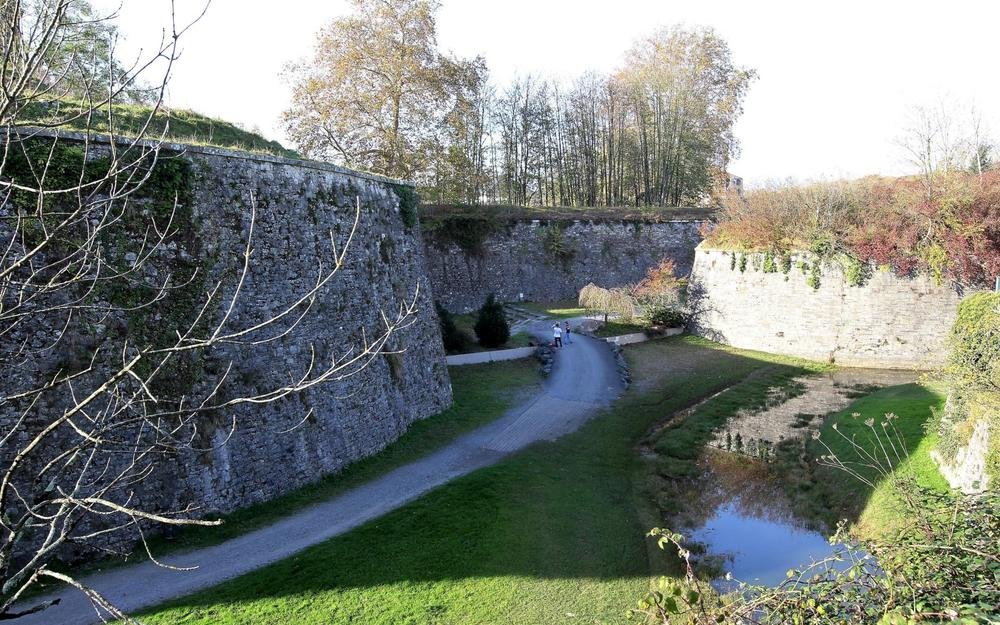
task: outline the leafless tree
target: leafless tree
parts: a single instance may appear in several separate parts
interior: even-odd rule
[[[245,290],[252,259],[256,203],[251,196],[245,247],[228,251],[240,258],[231,272],[209,278],[196,266],[191,273],[152,271],[181,227],[178,197],[169,200],[167,214],[143,216],[137,209],[145,186],[169,158],[163,149],[164,136],[150,136],[149,125],[162,111],[163,93],[178,55],[178,42],[199,17],[182,24],[174,17],[152,53],[127,67],[97,61],[87,53],[104,46],[114,58],[114,40],[95,46],[62,46],[62,42],[110,33],[94,24],[113,22],[114,16],[93,16],[79,0],[1,0],[0,43],[4,49],[0,80],[0,119],[3,144],[0,163],[0,461],[0,621],[47,609],[48,604],[25,604],[25,595],[44,580],[66,583],[87,594],[100,618],[129,618],[73,576],[52,568],[63,550],[71,546],[110,548],[119,536],[135,537],[145,546],[147,530],[156,525],[214,525],[220,521],[200,518],[194,503],[163,511],[143,502],[142,485],[178,454],[204,446],[199,434],[204,418],[227,419],[230,433],[236,426],[234,411],[238,406],[265,404],[357,373],[375,358],[389,352],[389,337],[414,321],[417,296],[383,318],[374,334],[322,361],[314,348],[285,383],[248,394],[232,393],[233,350],[251,350],[290,334],[310,312],[317,298],[343,268],[362,210],[358,199],[353,227],[344,235],[329,234],[328,261],[317,264],[311,288],[290,296],[263,319],[247,322],[235,313]],[[127,137],[117,132],[116,105],[153,73],[157,78],[148,120]],[[197,300],[184,320],[166,319],[155,340],[137,333],[127,320],[166,307],[183,290],[194,290]],[[181,363],[206,359],[222,363],[218,374],[183,393],[169,383]],[[62,110],[58,103],[67,95],[84,98],[84,105]],[[83,128],[68,145],[63,128]],[[106,129],[111,136],[95,142],[94,128]],[[85,90],[66,81],[84,79]],[[121,331],[102,331],[93,330],[117,325]]]
[[[934,105],[916,106],[910,110],[908,124],[902,136],[896,141],[908,164],[915,167],[924,182],[927,199],[931,199],[941,186],[941,181],[947,174],[966,169],[982,177],[984,166],[988,166],[990,145],[981,114],[975,106],[959,106],[943,99]]]

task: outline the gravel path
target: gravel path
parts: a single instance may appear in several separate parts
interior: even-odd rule
[[[498,461],[506,455],[538,441],[555,439],[574,430],[618,396],[622,389],[608,344],[576,334],[557,355],[555,367],[540,395],[493,422],[462,437],[437,452],[331,500],[311,506],[272,525],[212,547],[172,555],[165,560],[174,567],[198,567],[190,571],[175,571],[147,562],[96,574],[86,579],[85,583],[108,597],[118,608],[133,612],[222,582],[288,557],[308,547],[348,531],[382,515],[451,480]],[[19,625],[89,625],[100,620],[88,601],[78,592],[67,590],[57,594],[62,603],[39,614],[16,620]],[[551,320],[528,323],[526,329],[546,340],[550,338]]]

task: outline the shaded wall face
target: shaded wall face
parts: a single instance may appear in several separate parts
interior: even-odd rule
[[[695,312],[690,329],[697,334],[738,347],[790,355],[847,366],[914,369],[933,369],[944,364],[948,351],[948,337],[956,315],[960,294],[950,285],[938,285],[927,276],[902,277],[876,269],[860,286],[851,286],[837,262],[824,264],[818,289],[808,283],[809,276],[798,267],[798,261],[813,262],[809,257],[795,258],[790,272],[765,273],[751,261],[741,273],[730,252],[698,248],[688,290]]]
[[[414,421],[434,415],[451,405],[451,390],[418,225],[407,226],[400,212],[400,198],[392,184],[332,167],[190,147],[182,156],[191,166],[191,196],[185,196],[181,232],[145,270],[148,282],[159,284],[180,258],[184,268],[198,267],[205,292],[221,282],[223,292],[207,315],[214,321],[222,319],[236,286],[251,225],[252,201],[256,204],[250,268],[225,330],[238,332],[273,317],[315,286],[347,242],[360,203],[360,215],[343,269],[318,291],[302,321],[292,329],[281,323],[251,338],[276,337],[260,345],[226,345],[194,361],[175,382],[175,397],[204,398],[228,371],[215,399],[223,401],[278,389],[305,375],[310,365],[321,371],[335,359],[350,359],[364,343],[384,331],[382,311],[390,318],[415,298],[416,312],[386,346],[397,354],[376,355],[342,371],[345,375],[269,404],[242,404],[198,418],[194,449],[183,449],[159,462],[154,473],[135,486],[135,497],[146,510],[172,510],[195,506],[199,513],[226,512],[284,494],[378,451],[398,438]],[[142,317],[117,313],[89,328],[71,327],[71,335],[16,368],[17,375],[0,380],[0,395],[34,387],[65,362],[87,359],[71,351],[124,340],[142,329],[147,337],[176,331],[167,318],[191,319],[203,300],[165,300],[169,306]],[[64,408],[65,396],[40,403],[28,425],[47,423]],[[46,346],[53,327],[39,322],[22,339]],[[67,428],[54,437],[47,452],[55,456],[74,433]],[[0,425],[15,423],[16,405],[0,409]],[[99,384],[106,371],[97,371],[93,380],[81,379],[77,393],[86,395],[86,384]],[[106,535],[108,544],[128,542],[132,536]]]
[[[355,367],[357,373],[274,404],[241,408],[236,413],[238,427],[229,442],[204,453],[193,453],[179,466],[185,495],[216,509],[227,510],[272,498],[380,450],[404,433],[412,422],[436,414],[451,404],[451,391],[418,228],[407,228],[400,214],[400,199],[389,184],[359,177],[282,163],[201,156],[193,161],[197,170],[196,213],[207,258],[218,258],[213,270],[218,276],[231,264],[220,258],[242,249],[248,230],[249,199],[252,193],[257,203],[252,269],[232,322],[237,327],[258,322],[309,290],[333,262],[331,236],[342,250],[354,222],[358,200],[362,212],[342,270],[321,292],[301,324],[278,342],[226,354],[235,362],[236,393],[276,387],[301,374],[313,349],[318,367],[357,352],[366,336],[370,340],[382,333],[382,311],[391,319],[416,296],[417,313],[387,346],[400,354],[378,356]],[[222,441],[225,426],[212,435]]]
[[[480,249],[471,253],[429,231],[424,233],[424,248],[435,297],[452,312],[464,312],[478,308],[491,292],[502,301],[550,301],[575,299],[582,287],[591,282],[604,287],[615,287],[640,281],[649,269],[665,259],[674,260],[678,276],[686,276],[691,270],[695,248],[702,239],[699,232],[704,221],[699,220],[652,223],[607,220],[603,221],[550,222],[536,220],[511,222],[499,232],[486,237]]]

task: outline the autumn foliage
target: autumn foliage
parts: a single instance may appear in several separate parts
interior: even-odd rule
[[[991,170],[979,175],[956,171],[936,175],[931,184],[917,177],[897,178],[870,177],[854,181],[775,187],[749,192],[744,198],[732,194],[722,199],[722,214],[717,223],[706,228],[705,236],[709,244],[731,249],[779,252],[804,249],[819,255],[844,254],[871,265],[890,267],[902,276],[923,272],[941,281],[950,280],[965,284],[990,284],[1000,273],[1000,170]]]

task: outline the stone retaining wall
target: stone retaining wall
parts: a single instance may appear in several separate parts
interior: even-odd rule
[[[162,156],[188,161],[193,178],[186,230],[163,253],[196,258],[209,286],[223,279],[225,294],[207,316],[220,320],[236,282],[251,223],[251,196],[256,204],[251,267],[226,329],[253,327],[292,303],[316,284],[317,277],[336,263],[331,241],[342,249],[353,226],[358,202],[361,214],[342,271],[318,293],[303,321],[283,336],[277,327],[274,340],[254,347],[231,345],[194,364],[188,391],[196,398],[232,364],[219,397],[241,397],[284,386],[307,370],[313,354],[318,371],[381,333],[383,309],[390,318],[417,293],[417,313],[387,346],[398,353],[377,356],[356,374],[268,404],[242,404],[199,422],[198,447],[169,457],[158,472],[138,486],[144,509],[180,509],[193,504],[202,513],[228,511],[274,498],[377,452],[403,434],[411,423],[440,412],[451,404],[451,389],[418,226],[401,215],[401,183],[324,164],[213,149],[165,145]],[[136,332],[136,325],[173,332],[161,319],[115,314],[87,331],[94,336],[66,336],[55,348],[39,352],[0,382],[0,396],[8,397],[36,383],[76,356],[68,352],[81,345],[97,345]],[[50,329],[36,325],[30,330],[38,335],[17,338],[41,345]],[[8,405],[0,413],[0,425],[14,423],[18,406]],[[163,265],[145,270],[165,275]],[[87,395],[85,379],[75,391]],[[58,403],[41,408],[57,411]]]
[[[705,220],[682,220],[652,223],[616,220],[559,222],[542,220],[513,221],[485,239],[480,249],[469,252],[429,231],[424,234],[424,249],[434,294],[446,308],[454,312],[464,312],[477,309],[491,292],[502,301],[554,301],[576,298],[580,289],[590,282],[606,287],[614,287],[642,280],[649,268],[667,258],[676,262],[678,275],[687,275],[691,269],[695,247],[701,240],[700,229]]]
[[[848,366],[881,368],[932,369],[943,365],[948,352],[947,339],[954,321],[961,294],[950,284],[938,285],[928,276],[902,277],[875,268],[860,286],[850,286],[843,270],[836,262],[823,264],[818,288],[811,287],[798,262],[814,262],[809,255],[795,255],[790,272],[764,273],[758,259],[750,260],[742,273],[731,252],[700,247],[696,252],[689,291],[694,314],[690,329],[697,334],[738,347],[791,355]]]

